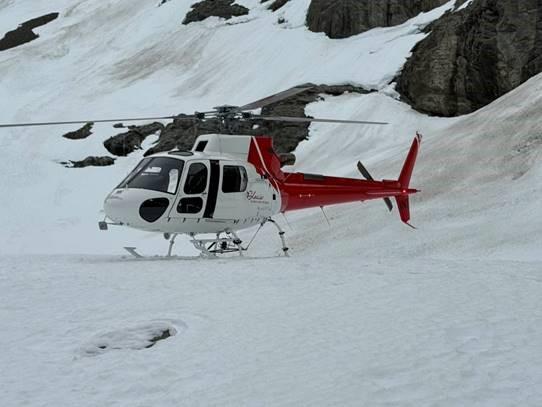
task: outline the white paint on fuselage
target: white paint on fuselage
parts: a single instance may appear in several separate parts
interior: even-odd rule
[[[194,145],[203,139],[209,142],[207,149],[218,149],[222,151],[194,152],[188,156],[181,156],[169,153],[156,154],[149,157],[165,157],[181,160],[185,162],[176,194],[172,194],[145,189],[123,188],[113,190],[105,200],[104,207],[107,217],[114,222],[133,228],[152,232],[185,234],[218,233],[227,230],[240,230],[259,224],[280,211],[281,205],[280,193],[273,187],[269,181],[258,174],[254,166],[246,161],[251,137],[239,137],[223,136],[237,141],[232,144],[229,140],[227,146],[231,155],[224,151],[225,142],[220,135],[207,135],[199,138]],[[194,163],[204,163],[209,169],[211,160],[218,160],[220,165],[220,175],[216,205],[212,218],[204,218],[204,212],[209,193],[211,172],[208,171],[207,184],[204,194],[186,195],[183,188],[190,165]],[[246,191],[232,193],[223,193],[223,165],[243,166],[246,170],[248,179]],[[167,198],[170,206],[156,222],[148,222],[140,216],[139,209],[147,199]],[[195,214],[180,213],[178,209],[180,201],[187,197],[200,197],[205,200],[202,210]]]

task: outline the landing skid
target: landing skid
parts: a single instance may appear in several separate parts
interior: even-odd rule
[[[128,253],[136,258],[144,258],[144,256],[143,256],[137,252],[135,247],[124,247],[124,248]]]
[[[252,239],[246,247],[243,247],[243,243],[234,230],[227,230],[223,232],[217,233],[215,238],[198,239],[195,234],[189,234],[191,239],[190,241],[200,253],[200,258],[216,258],[220,255],[232,253],[236,253],[243,258],[243,252],[247,251],[258,233],[267,222],[272,223],[277,229],[282,245],[282,250],[285,256],[289,257],[289,249],[286,245],[285,237],[285,233],[275,220],[269,218],[261,223],[260,227]],[[173,250],[178,234],[173,234],[165,233],[164,238],[169,241],[168,251],[166,256],[154,256],[151,258],[160,258],[169,259],[184,258],[173,255]],[[136,247],[123,247],[129,254],[138,259],[148,258],[138,253]]]

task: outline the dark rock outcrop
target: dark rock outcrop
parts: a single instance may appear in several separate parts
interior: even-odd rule
[[[95,167],[101,167],[114,165],[115,159],[111,157],[98,157],[90,156],[80,161],[72,161],[61,163],[68,168],[84,168],[92,166]]]
[[[33,19],[27,21],[23,23],[16,29],[5,34],[5,35],[0,41],[0,51],[2,51],[13,48],[32,41],[40,37],[32,31],[35,28],[45,25],[58,18],[59,13],[51,13],[46,15]]]
[[[94,125],[94,123],[86,123],[81,129],[71,132],[64,134],[63,137],[69,139],[74,140],[78,140],[85,139],[91,135],[92,135],[92,131],[91,131]]]
[[[453,116],[470,113],[492,102],[542,71],[542,0],[475,0],[471,5],[460,11],[449,13],[428,27],[430,35],[419,43],[413,50],[413,55],[407,62],[398,80],[397,89],[414,108],[425,113],[442,116]]]
[[[315,102],[319,99],[321,94],[334,96],[338,96],[348,92],[353,93],[366,94],[370,92],[363,88],[350,85],[319,85],[295,96],[267,106],[262,109],[262,115],[269,116],[283,116],[308,117],[305,113],[305,109],[308,104]],[[288,153],[294,151],[300,142],[308,139],[310,123],[296,123],[268,121],[264,121],[261,125],[262,131],[257,134],[265,134],[272,137],[275,149],[278,153]]]
[[[272,11],[276,11],[282,7],[291,0],[276,0],[268,6],[268,9]]]
[[[129,131],[112,137],[104,141],[104,147],[112,154],[118,156],[126,156],[136,150],[141,148],[141,144],[147,137],[164,129],[164,124],[157,122],[141,126],[128,126]]]
[[[245,7],[234,3],[234,0],[205,0],[192,5],[192,9],[186,16],[182,23],[186,25],[193,22],[202,21],[213,16],[227,19],[248,14],[249,10]]]
[[[222,133],[226,130],[218,120],[210,119],[203,121],[197,121],[193,119],[188,119],[185,115],[181,115],[172,123],[167,125],[161,133],[158,143],[144,154],[147,155],[170,150],[177,148],[183,150],[190,150],[193,146],[195,139],[200,135],[205,134]],[[280,153],[287,153],[295,150],[299,143],[308,138],[310,123],[295,123],[268,121],[257,119],[236,122],[233,134],[260,135],[268,135],[273,138],[275,150]],[[308,104],[318,100],[320,94],[326,94],[338,96],[346,92],[369,93],[364,89],[349,85],[330,86],[320,85],[295,96],[267,106],[262,109],[262,115],[269,116],[289,116],[306,117],[305,108]]]
[[[386,27],[401,24],[422,12],[428,11],[444,4],[450,0],[328,0],[312,0],[307,14],[307,27],[314,32],[324,32],[331,38],[344,38],[361,33],[376,27]]]

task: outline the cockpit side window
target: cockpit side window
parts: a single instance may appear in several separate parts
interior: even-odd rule
[[[146,158],[142,160],[138,163],[138,164],[126,177],[117,187],[117,189],[122,188],[126,188],[126,185],[148,164],[151,159],[152,158]]]
[[[152,190],[166,193],[175,194],[177,190],[181,173],[184,165],[184,161],[176,159],[164,157],[157,157],[144,159],[134,170],[117,188],[132,188]]]

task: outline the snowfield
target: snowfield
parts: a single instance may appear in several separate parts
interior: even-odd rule
[[[42,38],[0,54],[0,122],[76,119],[201,111],[224,102],[241,104],[302,83],[354,83],[377,91],[367,95],[326,96],[306,109],[313,116],[390,121],[387,127],[311,125],[311,138],[298,146],[296,170],[357,178],[356,162],[362,159],[375,178],[396,179],[416,130],[425,135],[412,184],[423,191],[411,200],[414,231],[400,223],[396,211],[390,215],[381,201],[325,208],[330,226],[320,210],[309,210],[276,218],[285,227],[292,257],[283,259],[275,229],[263,228],[246,258],[136,261],[123,253],[122,246],[137,246],[144,255],[164,254],[168,248],[162,236],[121,229],[99,232],[103,198],[142,157],[142,151],[118,160],[113,167],[69,170],[57,162],[107,153],[101,143],[116,132],[101,124],[87,140],[73,141],[59,137],[74,127],[0,131],[0,193],[3,198],[0,216],[0,405],[5,406],[362,406],[540,406],[542,402],[542,273],[542,75],[535,78],[477,113],[450,120],[424,116],[397,100],[390,80],[399,72],[412,47],[425,35],[419,29],[454,7],[453,2],[396,27],[375,30],[344,40],[332,40],[303,28],[309,0],[295,0],[273,15],[257,0],[238,1],[251,9],[250,15],[225,21],[214,18],[184,27],[180,24],[192,1],[172,0],[157,8],[158,1],[56,1],[54,8],[45,0],[0,1],[0,36],[28,19],[56,10],[61,18],[36,30]],[[178,241],[177,255],[195,255],[187,241]],[[241,236],[247,242],[256,230],[247,230]],[[157,137],[150,137],[143,147],[150,147]]]
[[[376,406],[536,406],[541,403],[542,323],[540,262],[379,259],[329,257],[316,255],[285,259],[261,259],[202,261],[133,261],[110,257],[20,257],[4,259],[0,273],[1,285],[2,355],[1,397],[5,406],[95,406],[99,405],[152,406],[257,406],[262,405],[295,406],[367,405]],[[157,324],[174,327],[178,333],[148,349],[134,350],[141,342],[140,335]],[[96,340],[106,336],[112,349],[96,354]]]

